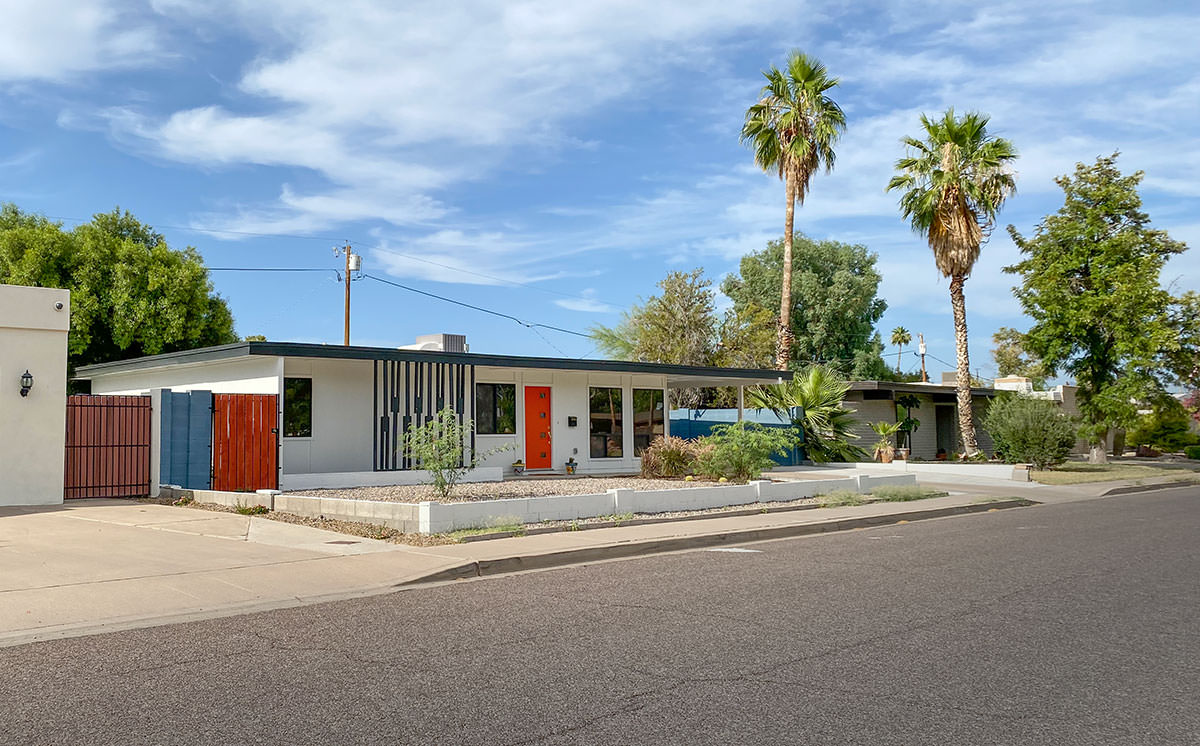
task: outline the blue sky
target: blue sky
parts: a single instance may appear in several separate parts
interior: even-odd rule
[[[119,205],[159,228],[173,246],[194,245],[212,266],[337,267],[330,248],[348,238],[363,255],[368,273],[533,321],[576,330],[617,321],[617,311],[650,294],[667,271],[703,266],[715,282],[782,230],[783,186],[757,169],[737,137],[745,109],[754,100],[764,68],[798,47],[820,57],[843,82],[835,94],[849,118],[833,175],[817,177],[796,226],[812,236],[864,243],[878,254],[888,308],[880,330],[900,325],[925,334],[933,356],[954,360],[947,287],[923,243],[898,217],[894,196],[883,192],[903,135],[917,132],[919,114],[953,107],[990,113],[993,130],[1019,147],[1018,193],[999,217],[1026,232],[1062,202],[1053,177],[1119,148],[1124,170],[1146,170],[1143,198],[1158,227],[1195,246],[1200,239],[1200,13],[1180,3],[889,3],[719,2],[310,2],[306,0],[155,0],[144,4],[99,0],[8,0],[0,33],[0,199],[70,222]],[[474,351],[579,356],[593,352],[590,340],[492,317],[363,279],[354,284],[354,342],[394,346],[435,331],[466,333]],[[217,272],[214,284],[233,307],[239,332],[283,340],[340,343],[342,296],[332,273],[278,275]],[[991,376],[990,335],[1000,325],[1026,328],[1002,268],[1017,256],[1002,228],[994,234],[967,286],[973,367]],[[1178,290],[1200,288],[1200,254],[1195,249],[1170,263],[1163,278]]]

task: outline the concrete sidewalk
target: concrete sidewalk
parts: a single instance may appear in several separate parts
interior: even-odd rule
[[[862,527],[1016,505],[983,503],[976,492],[907,503],[879,503],[856,507],[818,509],[569,532],[423,548],[402,546],[248,516],[117,500],[85,500],[51,508],[0,508],[0,645],[192,620],[388,592],[402,585],[545,567]],[[991,494],[1024,498],[1032,495],[995,491]]]

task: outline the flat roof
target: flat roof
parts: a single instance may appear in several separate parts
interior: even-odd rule
[[[356,346],[330,345],[303,343],[250,341],[83,366],[76,370],[75,378],[87,380],[104,375],[257,356],[444,363],[496,367],[654,374],[667,376],[669,386],[706,386],[762,384],[792,379],[792,371],[693,366],[631,361],[536,357]]]
[[[951,384],[910,382],[884,381],[874,380],[870,381],[849,381],[850,391],[882,390],[895,392],[919,394],[946,393],[956,393],[956,386]],[[994,388],[972,387],[972,396],[994,396],[996,392]]]

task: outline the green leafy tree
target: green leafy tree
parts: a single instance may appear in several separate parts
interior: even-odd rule
[[[852,432],[854,413],[842,406],[849,385],[829,366],[812,366],[785,383],[752,388],[747,391],[747,402],[750,407],[768,409],[782,419],[790,420],[802,435],[805,452],[809,460],[819,463],[834,461],[854,461],[866,455],[864,451],[849,441],[859,438]]]
[[[877,255],[863,246],[827,240],[816,241],[799,234],[795,238],[792,256],[792,293],[795,299],[790,318],[791,355],[789,367],[798,370],[814,363],[829,364],[854,379],[878,379],[889,370],[882,359],[883,344],[874,327],[888,307],[877,295],[881,277],[876,267]],[[784,272],[785,240],[773,240],[764,250],[747,255],[740,260],[739,273],[727,276],[721,284],[721,291],[732,300],[736,313],[761,316],[779,294]]]
[[[1018,376],[1030,378],[1034,388],[1041,389],[1045,387],[1048,376],[1044,363],[1025,348],[1025,335],[1017,330],[1009,327],[1001,327],[993,336],[993,345],[992,356],[1000,376]]]
[[[14,204],[0,206],[0,283],[65,288],[71,291],[71,324],[68,345],[70,367],[238,341],[227,303],[215,294],[201,257],[194,249],[172,250],[160,234],[119,209],[94,216],[92,220],[68,231],[59,223],[20,211]]]
[[[896,373],[900,375],[901,369],[901,360],[903,347],[911,343],[912,339],[911,333],[904,326],[899,326],[892,330],[891,337],[891,344],[897,347],[897,358]]]
[[[1074,174],[1056,179],[1066,196],[1061,210],[1041,220],[1032,237],[1024,237],[1011,225],[1009,230],[1024,259],[1005,270],[1020,275],[1022,284],[1014,290],[1026,314],[1035,321],[1025,337],[1025,348],[1042,359],[1050,372],[1062,370],[1075,377],[1079,389],[1078,400],[1091,446],[1090,461],[1106,463],[1105,441],[1110,428],[1131,426],[1137,417],[1137,402],[1152,399],[1161,391],[1180,346],[1180,331],[1171,312],[1177,301],[1160,284],[1160,272],[1167,259],[1187,249],[1185,245],[1170,238],[1165,231],[1152,229],[1137,191],[1143,172],[1125,176],[1118,170],[1116,153],[1089,165],[1077,164]]]
[[[978,258],[982,244],[990,231],[996,214],[1016,188],[1011,166],[1017,155],[1011,142],[987,133],[988,116],[972,112],[958,118],[951,107],[939,120],[921,116],[924,139],[905,137],[902,141],[908,148],[907,155],[896,162],[897,173],[889,182],[886,189],[901,191],[900,211],[916,232],[926,237],[939,271],[949,279],[955,331],[957,360],[957,401],[962,444],[968,458],[978,452],[973,413],[964,285]]]
[[[702,268],[687,272],[672,272],[658,284],[662,294],[652,296],[623,315],[622,321],[615,327],[595,326],[589,331],[599,348],[609,355],[629,360],[687,365],[713,365],[716,354],[718,319],[715,309],[715,295],[710,281],[704,278]],[[704,399],[705,393],[697,388],[673,391],[676,406],[697,407]]]
[[[835,160],[834,146],[845,128],[845,114],[828,93],[839,83],[816,58],[793,50],[783,71],[773,66],[763,73],[766,80],[758,101],[747,110],[740,140],[753,149],[755,161],[765,172],[776,171],[785,184],[785,223],[781,285],[778,293],[777,342],[776,366],[781,370],[788,370],[793,358],[791,348],[794,330],[789,323],[792,313],[792,260],[795,204],[803,202],[808,193],[812,176],[823,167],[826,172],[832,171]]]

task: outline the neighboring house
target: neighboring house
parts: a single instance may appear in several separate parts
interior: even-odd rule
[[[580,474],[629,473],[640,470],[640,454],[653,437],[670,432],[664,405],[670,388],[756,385],[790,378],[791,373],[617,361],[507,356],[468,352],[462,337],[453,334],[422,338],[408,349],[265,342],[248,342],[82,367],[76,378],[90,380],[92,394],[138,394],[162,390],[199,393],[227,410],[217,421],[213,444],[229,436],[228,414],[243,405],[232,399],[222,406],[223,395],[247,394],[271,397],[280,404],[270,424],[279,432],[275,484],[248,484],[245,488],[274,487],[289,489],[410,483],[424,479],[397,444],[406,427],[447,407],[476,424],[470,445],[479,453],[504,448],[485,459],[486,478],[497,478],[520,458],[528,471],[562,472],[567,461],[574,458]],[[177,428],[163,420],[162,450],[178,454],[184,445],[169,442]],[[214,463],[227,455],[213,451]],[[164,475],[170,460],[163,456]]]
[[[63,502],[66,413],[67,344],[70,321],[69,290],[0,285],[0,506],[58,504]]]
[[[905,409],[896,405],[896,399],[907,394],[916,395],[921,407],[913,409],[912,416],[921,423],[912,436],[911,457],[916,459],[935,460],[939,450],[948,455],[962,450],[958,418],[956,389],[954,385],[912,382],[866,381],[852,381],[843,406],[855,412],[855,422],[851,429],[860,439],[854,442],[869,453],[878,438],[869,425],[875,422],[897,422],[905,417]],[[992,439],[980,423],[995,392],[989,388],[973,388],[972,393],[978,446],[990,456],[994,449]]]

